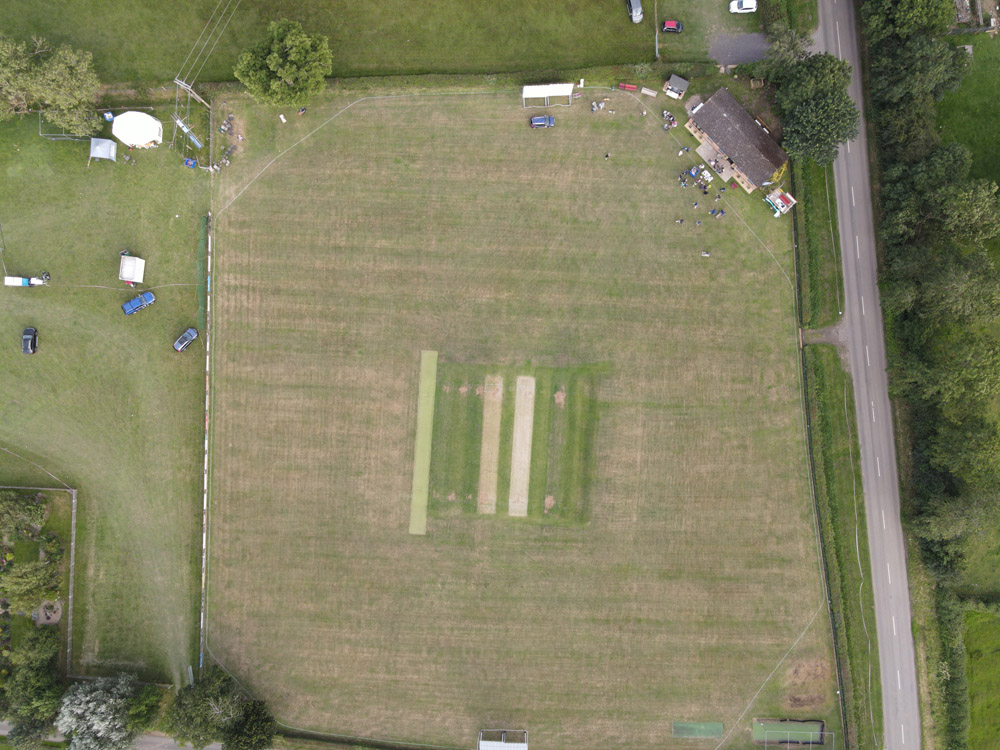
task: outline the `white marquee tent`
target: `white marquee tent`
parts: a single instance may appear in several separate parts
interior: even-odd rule
[[[537,106],[552,106],[551,97],[567,97],[567,102],[556,102],[556,104],[567,106],[571,105],[574,86],[575,85],[571,83],[558,84],[528,85],[523,87],[522,92],[522,107]],[[538,100],[542,100],[544,104],[527,104],[527,99]]]
[[[143,283],[144,275],[145,260],[132,256],[126,255],[121,257],[120,266],[119,279],[131,283]]]
[[[162,123],[150,115],[136,111],[127,111],[114,118],[112,125],[112,134],[125,144],[132,147],[147,148],[154,147],[162,142],[163,130]]]

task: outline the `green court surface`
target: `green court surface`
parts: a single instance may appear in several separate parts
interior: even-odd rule
[[[672,732],[674,738],[703,738],[718,739],[722,737],[724,728],[722,722],[673,722]]]
[[[421,354],[421,365],[418,395],[417,426],[415,441],[409,534],[426,535],[427,508],[434,408],[437,373],[438,351],[424,350]]]
[[[824,721],[809,721],[766,719],[754,719],[752,728],[753,740],[758,743],[777,744],[781,743],[822,745],[824,736]]]

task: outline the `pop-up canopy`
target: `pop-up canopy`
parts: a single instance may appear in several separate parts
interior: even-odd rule
[[[163,129],[160,121],[148,114],[136,111],[127,111],[114,118],[112,125],[112,134],[125,144],[132,147],[147,148],[154,147],[162,142]]]
[[[120,266],[119,279],[131,283],[143,283],[145,260],[136,257],[126,255],[121,257]]]
[[[92,138],[90,142],[90,153],[88,162],[93,159],[104,159],[116,161],[117,144],[113,141],[108,139]]]

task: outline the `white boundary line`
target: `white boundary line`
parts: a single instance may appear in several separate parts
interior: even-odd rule
[[[207,575],[208,567],[208,535],[209,489],[210,410],[211,404],[210,393],[211,335],[212,251],[213,218],[210,211],[207,217],[206,236],[207,244],[206,267],[206,314],[204,330],[205,350],[205,380],[203,486],[202,549],[201,562],[201,591],[199,641],[199,675],[203,668],[206,639]]]

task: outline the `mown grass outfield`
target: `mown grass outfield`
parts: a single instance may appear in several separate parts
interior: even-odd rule
[[[530,131],[516,93],[371,99],[355,105],[259,173],[262,167],[353,100],[333,97],[281,126],[274,111],[228,100],[247,142],[217,184],[212,513],[209,618],[210,651],[292,725],[337,733],[470,747],[479,728],[526,727],[536,748],[689,747],[691,740],[672,739],[672,721],[724,722],[730,748],[750,745],[752,716],[820,718],[838,726],[831,658],[806,474],[792,310],[790,224],[772,219],[759,197],[727,190],[727,217],[716,222],[675,179],[684,161],[652,112],[643,119],[633,98],[612,96],[613,114],[592,115],[588,101],[554,111],[556,128]],[[593,392],[582,418],[594,428],[587,466],[586,512],[562,524],[476,513],[473,498],[443,510],[433,496],[451,481],[473,493],[479,476],[481,422],[456,429],[473,443],[451,466],[434,445],[427,536],[408,535],[421,349],[440,353],[434,439],[438,440],[457,385],[498,373],[505,377],[503,410],[512,409],[515,377],[534,374],[539,401],[574,372]],[[482,421],[482,396],[477,405],[463,413]]]

